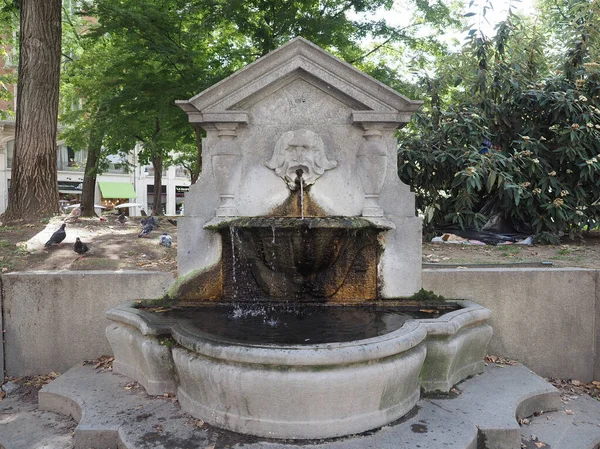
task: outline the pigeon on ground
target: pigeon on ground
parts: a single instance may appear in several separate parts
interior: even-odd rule
[[[82,256],[88,251],[89,251],[89,247],[77,237],[75,242],[73,248],[74,251]]]
[[[148,236],[150,233],[154,228],[154,226],[153,221],[145,220],[144,221],[142,231],[138,234],[138,238]]]
[[[121,213],[117,218],[118,221],[122,224],[124,224],[127,220],[127,218],[124,213]]]
[[[84,206],[80,205],[80,206],[73,208],[69,215],[65,218],[64,222],[67,223],[73,222],[77,221],[82,214],[84,210]]]
[[[155,228],[161,227],[159,225],[159,219],[154,216],[148,216],[141,219],[140,223],[144,226],[148,224],[153,224],[151,225]]]
[[[174,219],[167,218],[167,221],[174,226],[177,227],[177,221],[178,220]]]
[[[49,240],[46,242],[44,246],[47,247],[54,245],[59,245],[59,247],[61,243],[66,237],[66,233],[65,229],[66,225],[64,222],[59,229],[53,233]]]
[[[166,232],[162,232],[164,233],[160,236],[159,241],[160,245],[170,248],[172,244],[172,237]]]
[[[141,216],[146,217],[147,215],[146,211],[143,209],[141,209]]]

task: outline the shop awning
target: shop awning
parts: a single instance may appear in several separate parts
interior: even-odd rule
[[[98,182],[102,195],[102,197],[106,199],[111,198],[116,198],[125,199],[136,198],[137,195],[131,183],[121,182]]]

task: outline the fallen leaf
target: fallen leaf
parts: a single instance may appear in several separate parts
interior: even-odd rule
[[[584,383],[578,380],[573,379],[572,381],[571,379],[571,384],[576,386],[580,386],[584,384]]]
[[[538,448],[542,448],[547,447],[546,443],[540,442],[535,442],[534,445]]]
[[[205,424],[203,420],[197,420],[196,425],[196,427],[200,428],[201,427]]]
[[[568,409],[566,409],[565,412],[567,415],[572,415],[575,413],[572,410]]]

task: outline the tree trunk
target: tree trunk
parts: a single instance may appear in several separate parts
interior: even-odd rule
[[[16,125],[14,156],[8,205],[4,218],[8,220],[31,220],[59,213],[59,196],[57,178],[57,147],[56,143],[61,53],[61,0],[20,0],[20,57],[18,71]]]
[[[85,168],[82,192],[81,203],[84,207],[83,216],[93,217],[96,216],[94,206],[96,182],[96,178],[98,173],[98,163],[100,159],[100,154],[102,146],[102,139],[99,134],[94,134],[94,132],[90,138],[88,151],[88,155]]]
[[[195,170],[190,172],[191,180],[191,184],[195,184],[202,170],[202,130],[198,127],[194,127],[197,147],[197,154],[196,165]]]
[[[152,210],[152,215],[162,215],[162,206],[161,202],[162,194],[162,174],[163,164],[162,155],[159,154],[152,157],[152,163],[154,171],[154,196]]]

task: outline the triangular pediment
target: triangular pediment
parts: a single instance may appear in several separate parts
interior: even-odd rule
[[[198,123],[217,121],[246,121],[245,112],[251,105],[261,100],[297,79],[303,79],[361,114],[373,114],[387,117],[387,121],[406,123],[412,112],[419,108],[422,102],[409,99],[375,79],[330,54],[303,38],[298,37],[188,100],[176,102],[190,115],[190,121]]]

